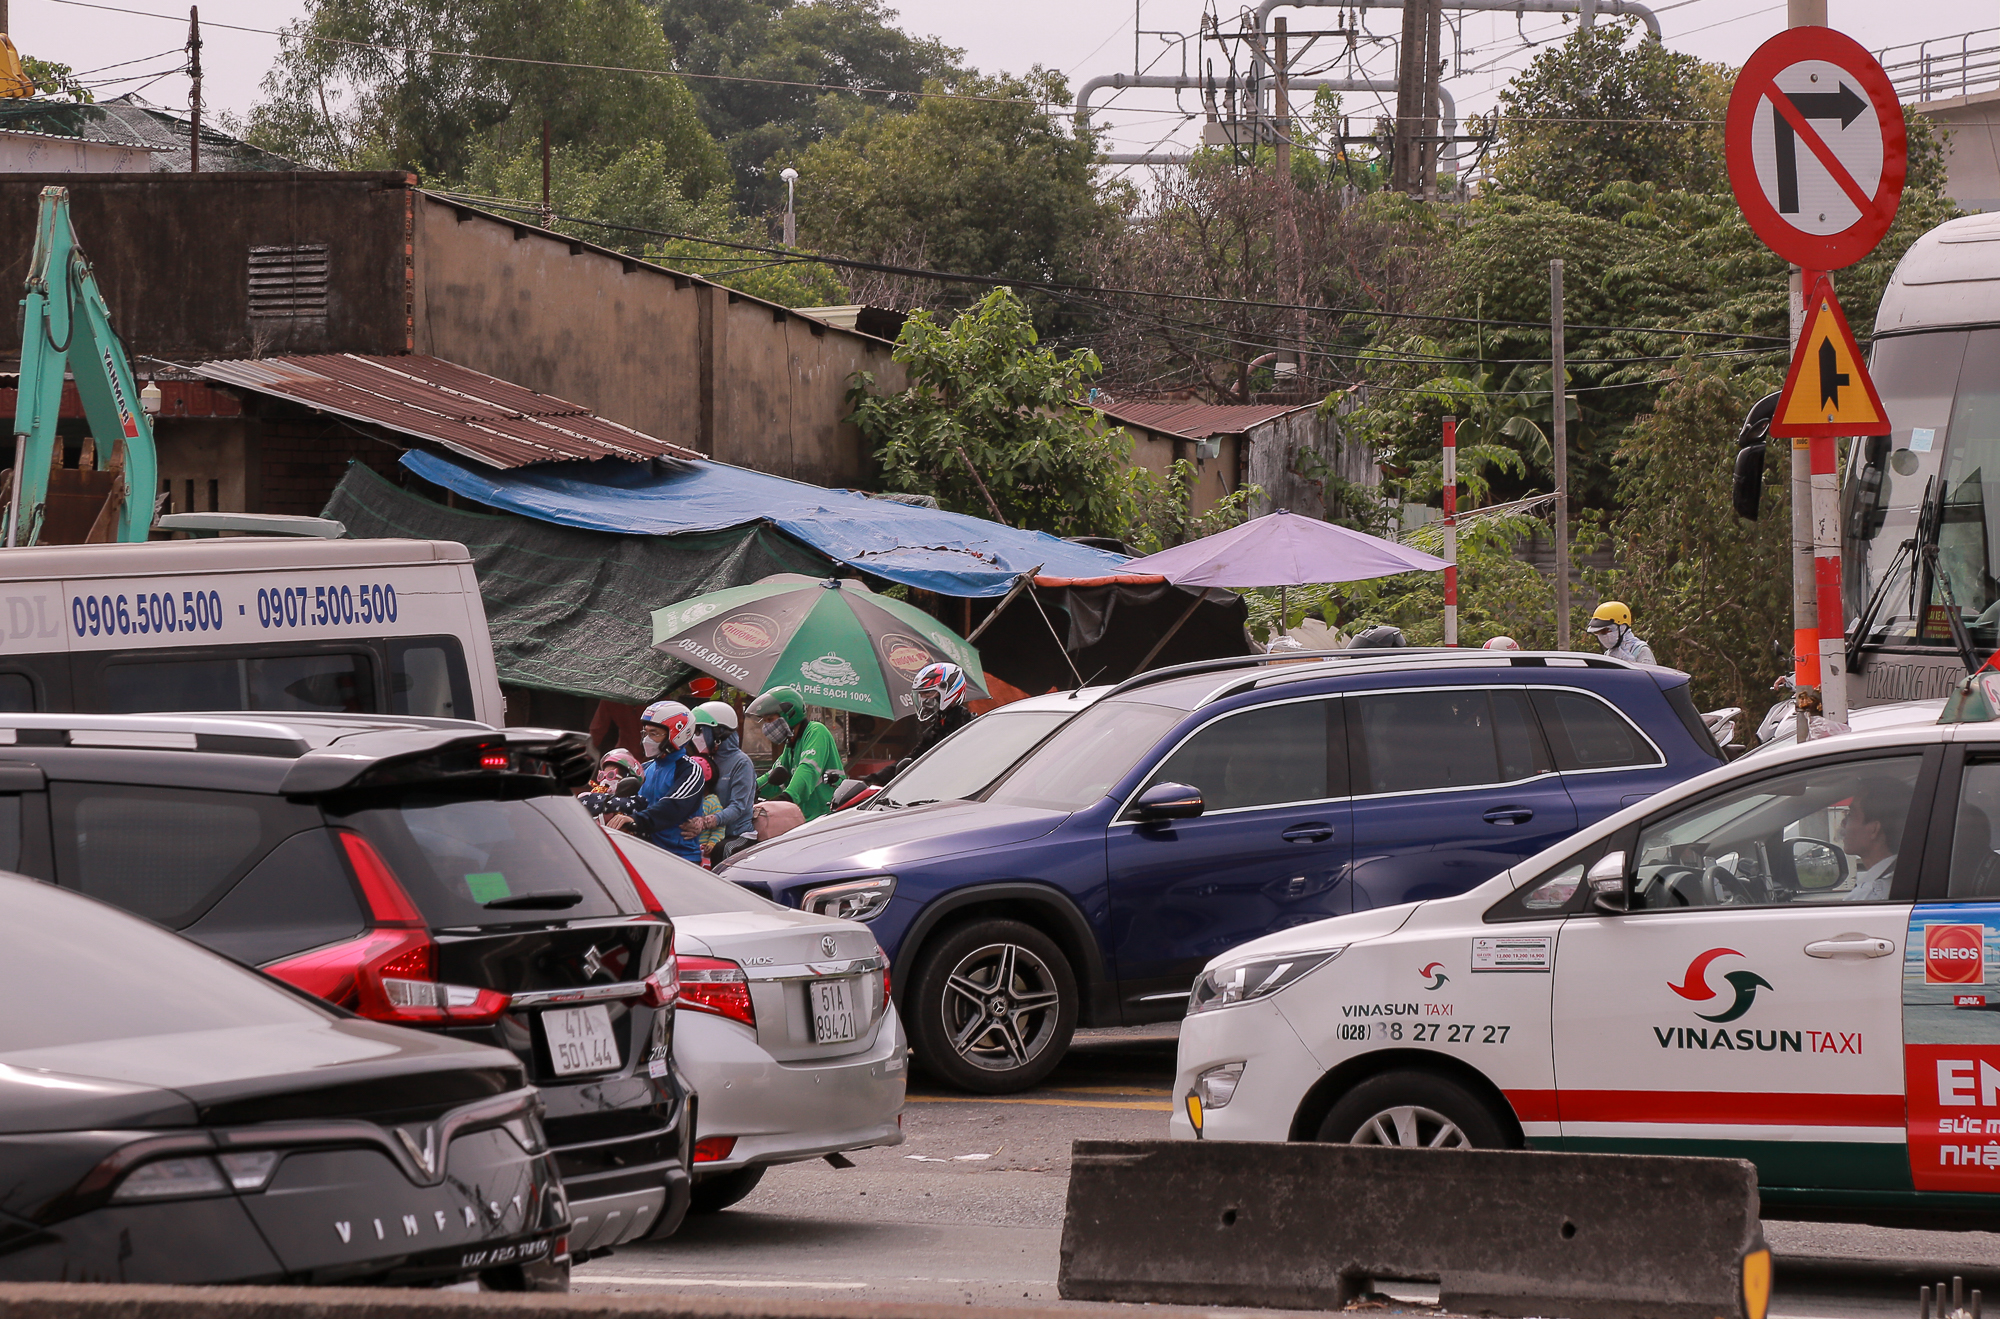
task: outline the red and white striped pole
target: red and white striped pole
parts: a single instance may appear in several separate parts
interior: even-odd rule
[[[1447,415],[1443,420],[1442,459],[1443,466],[1444,558],[1447,565],[1444,570],[1444,644],[1449,647],[1458,645],[1458,579],[1456,525],[1456,418]]]
[[[1813,565],[1816,603],[1816,643],[1822,711],[1827,720],[1846,725],[1849,712],[1846,673],[1839,523],[1836,440],[1828,436],[1810,439],[1810,487]],[[1812,325],[1819,302],[1817,285],[1823,280],[1828,294],[1833,290],[1830,274],[1801,272],[1807,290],[1804,309],[1806,326]]]

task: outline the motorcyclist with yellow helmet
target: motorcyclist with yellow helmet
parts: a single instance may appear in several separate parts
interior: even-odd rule
[[[1632,615],[1627,605],[1619,601],[1607,600],[1597,606],[1586,628],[1610,657],[1655,666],[1657,662],[1649,645],[1632,631]]]

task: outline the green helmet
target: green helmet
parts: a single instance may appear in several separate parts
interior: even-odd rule
[[[798,728],[806,720],[806,705],[801,695],[795,688],[788,686],[778,686],[767,691],[755,699],[746,709],[746,713],[754,718],[782,717],[791,728]]]
[[[733,732],[738,729],[739,721],[736,712],[728,703],[721,701],[711,701],[695,706],[692,712],[696,728],[720,726]]]

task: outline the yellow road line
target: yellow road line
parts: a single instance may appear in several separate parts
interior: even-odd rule
[[[991,1097],[910,1095],[906,1098],[909,1104],[934,1103],[978,1103],[1056,1106],[1167,1112],[1173,1112],[1171,1103],[1147,1101],[1123,1102],[1096,1100],[1070,1100],[1046,1097],[996,1096]]]
[[[1172,1092],[1169,1087],[1141,1086],[1107,1086],[1055,1085],[1045,1087],[1045,1092],[1060,1094],[1103,1094],[1129,1096],[1150,1095],[1170,1096]]]

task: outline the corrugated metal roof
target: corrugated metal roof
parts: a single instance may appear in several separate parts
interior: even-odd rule
[[[188,119],[131,95],[89,104],[42,99],[12,99],[0,101],[0,127],[140,149],[150,153],[154,171],[187,173],[189,166]],[[299,170],[296,163],[205,125],[201,131],[204,172]]]
[[[1314,403],[1218,405],[1193,403],[1139,403],[1117,404],[1099,409],[1110,419],[1144,428],[1196,439],[1219,435],[1241,434],[1253,427],[1306,407],[1317,407]]]
[[[504,470],[539,462],[616,457],[638,462],[663,457],[694,459],[704,455],[597,416],[581,406],[433,357],[341,354],[205,362],[193,369],[204,378],[289,400],[430,441],[483,465]]]

